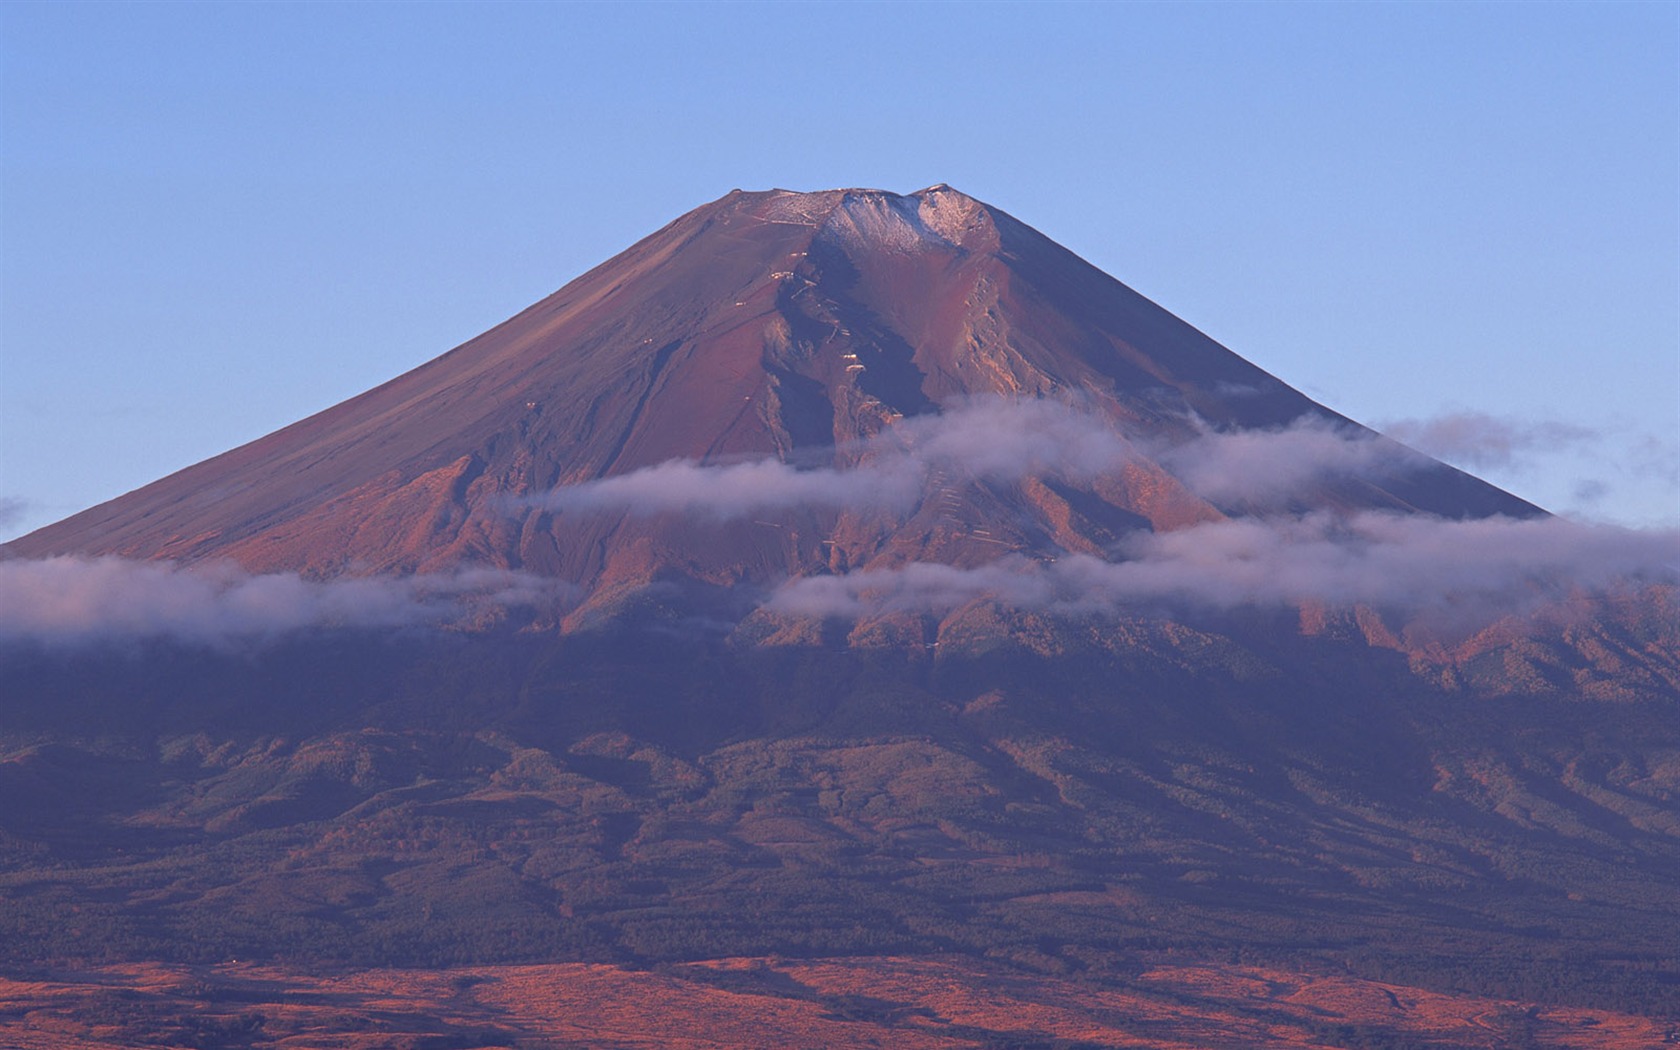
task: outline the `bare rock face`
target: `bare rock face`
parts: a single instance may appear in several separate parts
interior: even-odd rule
[[[871,190],[735,192],[689,213],[504,323],[411,372],[308,419],[6,545],[13,557],[77,553],[181,560],[233,559],[252,571],[299,571],[312,576],[422,572],[479,564],[559,577],[594,595],[613,595],[667,576],[720,587],[921,561],[974,565],[1007,550],[1041,558],[1102,551],[1131,530],[1167,530],[1243,512],[1243,505],[1198,493],[1158,451],[1209,429],[1226,432],[1312,421],[1357,429],[1005,213],[941,184],[906,196]],[[610,508],[558,509],[539,498],[557,489],[679,460],[718,464],[769,459],[809,468],[848,469],[912,420],[991,396],[1077,403],[1143,450],[1122,468],[1075,481],[1030,475],[1002,484],[932,471],[917,497],[889,510],[841,505],[772,509],[735,522]],[[1315,506],[1423,511],[1448,517],[1539,514],[1531,505],[1439,463],[1372,478],[1327,483],[1309,495]]]

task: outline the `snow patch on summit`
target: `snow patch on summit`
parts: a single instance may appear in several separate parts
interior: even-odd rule
[[[930,247],[949,248],[955,244],[923,223],[917,198],[885,193],[848,193],[840,207],[833,212],[824,227],[825,231],[847,249],[885,250],[906,253],[918,252]]]
[[[764,218],[770,221],[819,226],[837,205],[845,191],[829,191],[813,193],[803,193],[788,191],[777,191],[763,206],[762,213]]]
[[[995,231],[989,211],[978,201],[941,183],[915,195],[911,198],[919,201],[918,218],[923,225],[950,243],[970,248],[975,247],[976,235],[990,235],[991,247],[995,247]]]
[[[854,189],[802,193],[782,190],[772,191],[755,210],[762,220],[818,227],[843,248],[881,250],[903,253],[959,247],[982,251],[996,248],[996,229],[986,205],[942,183],[906,196],[882,190]]]

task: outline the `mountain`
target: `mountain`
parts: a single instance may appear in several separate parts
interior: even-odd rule
[[[1041,485],[1004,495],[931,484],[908,511],[883,524],[840,507],[789,516],[796,541],[751,528],[708,528],[688,517],[628,521],[623,513],[552,513],[521,498],[678,459],[710,463],[755,456],[837,467],[895,422],[980,397],[1076,397],[1127,436],[1171,447],[1199,431],[1282,427],[1308,419],[1356,429],[1022,223],[945,185],[904,196],[876,191],[733,193],[691,212],[499,326],[401,377],[287,428],[6,545],[12,557],[76,553],[197,561],[230,557],[252,570],[321,574],[432,571],[462,563],[524,569],[596,589],[675,568],[705,580],[773,579],[827,568],[954,557],[941,549],[972,542],[976,526],[1022,547],[1099,550],[1130,527],[1170,528],[1231,512],[1192,492],[1170,467],[1141,452],[1120,476],[1058,496]],[[1430,463],[1308,494],[1314,502],[1460,516],[1534,515],[1537,508],[1448,467]]]
[[[491,331],[356,399],[0,547],[0,808],[0,1033],[21,1045],[303,1045],[322,1023],[359,1028],[358,1045],[555,1045],[560,1001],[579,1045],[667,1043],[768,1008],[810,1037],[902,1045],[1649,1046],[1680,1011],[1680,615],[1667,540],[1584,529],[1389,441],[1301,395],[1000,210],[938,185],[919,192],[734,193],[693,211]],[[523,597],[487,608],[452,601],[486,579]],[[1018,1010],[975,1005],[1005,989]]]

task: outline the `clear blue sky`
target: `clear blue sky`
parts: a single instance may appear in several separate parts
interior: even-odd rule
[[[726,4],[520,5],[13,3],[0,10],[0,535],[16,535],[260,435],[387,379],[494,324],[681,213],[734,188],[866,186],[908,191],[942,180],[1017,215],[1293,385],[1363,422],[1404,424],[1473,410],[1490,445],[1460,455],[1485,476],[1553,509],[1640,525],[1680,521],[1680,4]]]

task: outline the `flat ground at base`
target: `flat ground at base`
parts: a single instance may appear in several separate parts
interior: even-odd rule
[[[0,1043],[18,1050],[89,1050],[120,1047],[252,1047],[443,1050],[484,1047],[701,1048],[744,1047],[1126,1047],[1267,1050],[1301,1047],[1515,1048],[1651,1048],[1677,1038],[1670,1023],[1599,1010],[1542,1006],[1425,991],[1404,986],[1251,967],[1178,962],[1150,966],[1125,981],[1049,976],[969,958],[865,957],[818,960],[726,959],[641,970],[594,964],[364,970],[322,975],[284,967],[231,963],[213,966],[127,964],[0,979]]]

